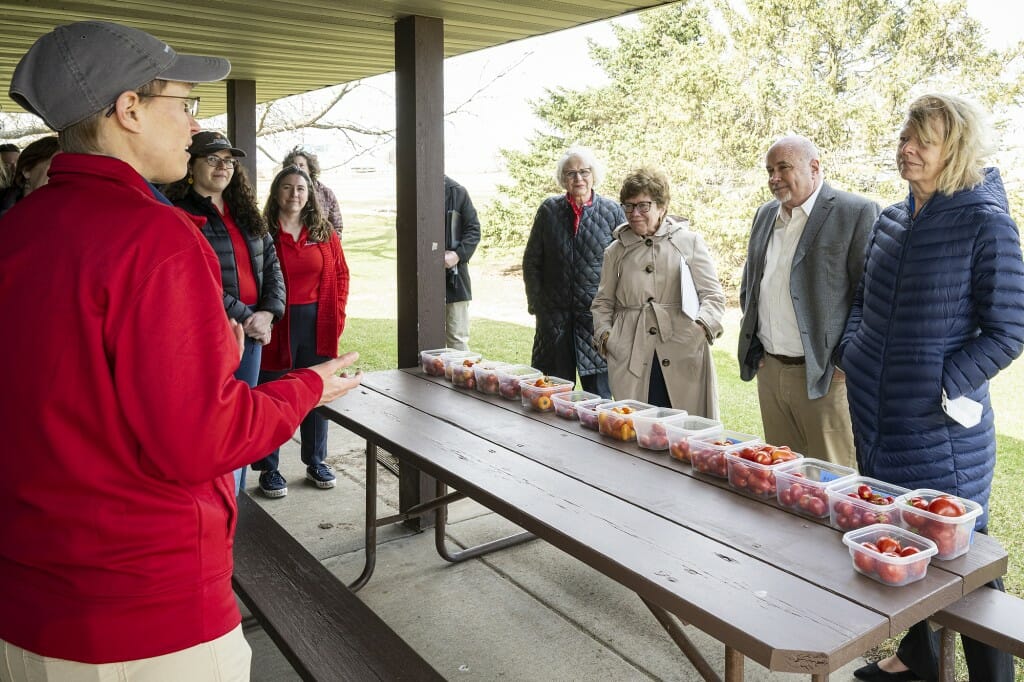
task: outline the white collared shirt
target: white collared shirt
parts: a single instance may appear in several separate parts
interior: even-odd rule
[[[766,351],[771,354],[795,357],[801,357],[805,355],[790,288],[792,264],[796,249],[821,188],[821,183],[803,204],[793,209],[791,213],[780,204],[773,231],[768,243],[758,305],[758,336]]]

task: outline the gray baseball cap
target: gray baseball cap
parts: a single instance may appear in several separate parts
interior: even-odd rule
[[[166,43],[143,31],[111,22],[83,21],[58,27],[38,39],[17,65],[10,86],[9,96],[25,109],[39,116],[52,129],[60,131],[111,106],[122,92],[136,89],[155,79],[195,83],[214,82],[226,77],[231,67],[229,61],[223,58],[178,54]]]

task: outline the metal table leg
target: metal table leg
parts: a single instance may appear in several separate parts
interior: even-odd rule
[[[528,532],[523,532],[454,552],[448,551],[445,533],[447,517],[447,502],[438,508],[436,517],[435,532],[435,544],[438,554],[447,561],[455,563],[479,556],[508,547],[520,544],[535,539],[536,536]],[[438,480],[436,487],[436,500],[445,500],[456,495],[460,498],[465,496],[459,493],[446,494],[447,486]]]
[[[368,582],[375,569],[376,551],[376,530],[377,526],[376,509],[377,487],[377,463],[376,459],[377,445],[368,440],[366,444],[366,491],[365,514],[364,549],[364,567],[361,573],[348,587],[352,592],[356,592]]]
[[[956,633],[953,629],[943,626],[940,630],[939,673],[938,678],[939,682],[952,682],[955,678],[955,668],[956,646],[955,638]]]
[[[405,512],[377,519],[377,445],[368,440],[366,446],[366,492],[364,550],[365,558],[363,570],[355,580],[347,586],[355,593],[368,582],[375,570],[377,528],[401,522],[436,510],[437,516],[435,527],[435,545],[440,556],[448,562],[459,562],[534,539],[534,534],[524,532],[455,552],[448,551],[445,534],[448,504],[465,498],[465,494],[455,491],[448,493],[446,485],[438,481],[436,485],[436,497],[412,507]]]
[[[721,678],[717,675],[682,629],[679,623],[670,613],[640,596],[641,601],[645,604],[704,680],[711,682],[721,682]],[[726,680],[742,680],[742,655],[739,655],[739,678],[730,677],[729,654],[731,650],[727,646],[726,651]]]

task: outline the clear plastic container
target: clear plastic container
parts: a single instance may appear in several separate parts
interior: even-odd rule
[[[471,357],[465,357],[460,362],[456,359],[452,364],[451,380],[453,385],[463,388],[470,389],[477,389],[476,370],[477,366],[488,361],[481,359],[476,360]]]
[[[731,450],[726,453],[728,480],[731,487],[760,497],[771,498],[776,497],[776,471],[778,466],[804,458],[803,455],[792,451],[787,447],[781,447],[763,443],[761,444],[748,444],[740,448]]]
[[[611,399],[603,398],[595,398],[593,399],[576,403],[576,408],[577,416],[582,426],[595,431],[599,429],[598,407],[613,402]]]
[[[672,457],[687,464],[691,462],[690,455],[689,438],[713,435],[722,431],[724,427],[720,421],[715,420],[695,415],[689,415],[683,419],[665,425],[669,440],[669,452]]]
[[[453,374],[456,367],[471,367],[482,359],[482,354],[467,351],[453,351],[444,353],[440,357],[444,363],[445,373],[445,378],[452,382]]]
[[[485,360],[474,365],[473,370],[476,383],[476,391],[490,395],[496,395],[499,391],[499,381],[497,373],[499,369],[507,367],[508,363],[495,361]]]
[[[649,410],[654,410],[655,406],[635,400],[620,400],[602,404],[597,406],[599,432],[603,435],[625,442],[635,440],[636,434],[633,419],[633,415]]]
[[[667,425],[679,422],[689,414],[684,410],[660,407],[634,415],[633,422],[638,445],[643,448],[656,451],[666,451],[669,447],[669,438],[667,430]]]
[[[915,489],[901,496],[898,505],[901,526],[934,542],[937,548],[937,558],[943,560],[953,559],[966,553],[969,549],[972,541],[976,519],[982,512],[982,507],[974,501],[929,489]],[[964,511],[958,516],[945,515],[914,507],[911,500],[919,499],[927,505],[944,496]],[[945,512],[949,514],[950,504]]]
[[[826,487],[833,483],[857,474],[854,469],[815,458],[805,458],[781,465],[775,470],[777,499],[781,506],[815,518],[829,517],[829,501]]]
[[[421,350],[419,353],[419,360],[422,371],[427,374],[433,376],[444,376],[444,362],[441,356],[446,353],[456,352],[456,349],[446,348],[427,350]]]
[[[552,398],[554,409],[556,415],[565,419],[574,420],[578,419],[576,404],[582,402],[600,398],[598,395],[585,391],[568,391],[570,392],[555,393]]]
[[[542,372],[530,366],[521,364],[512,364],[496,370],[499,383],[498,394],[502,397],[509,400],[517,400],[521,398],[520,384],[521,380],[535,378],[542,376]]]
[[[576,382],[552,376],[542,376],[535,379],[520,380],[521,399],[523,407],[530,408],[536,411],[543,412],[551,411],[554,406],[552,398],[556,393],[571,392]]]
[[[831,525],[837,529],[847,531],[877,523],[890,524],[899,523],[897,504],[897,498],[909,491],[905,488],[864,476],[854,476],[828,485],[826,489],[829,499]],[[865,498],[866,493],[880,498],[873,501]]]
[[[843,535],[843,541],[849,548],[854,567],[856,571],[883,584],[893,586],[902,586],[921,579],[925,576],[932,556],[937,554],[936,545],[932,541],[894,525],[886,524],[875,524],[849,531]],[[888,553],[883,552],[881,543],[888,543],[882,538],[887,538],[898,543],[898,548]],[[872,543],[873,547],[866,546],[862,543]]]
[[[693,437],[689,438],[689,451],[692,465],[694,470],[724,479],[728,477],[728,469],[726,459],[726,453],[734,450],[738,450],[748,445],[762,443],[761,439],[754,435],[727,430],[723,430],[715,434]]]

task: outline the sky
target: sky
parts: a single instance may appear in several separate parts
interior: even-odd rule
[[[544,95],[545,90],[562,86],[578,87],[602,84],[605,74],[590,60],[587,39],[603,44],[614,43],[612,23],[636,24],[636,14],[617,19],[594,23],[572,29],[512,43],[448,59],[445,65],[446,112],[471,99],[462,110],[445,118],[446,171],[475,193],[493,194],[495,179],[501,172],[500,148],[526,149],[528,138],[544,124],[532,114],[531,103]],[[341,118],[368,126],[381,125],[382,117],[394,116],[393,73],[368,79],[343,100],[336,111]],[[967,0],[968,11],[987,28],[992,47],[1004,47],[1024,37],[1024,5],[1003,0]],[[338,183],[352,185],[354,171],[387,170],[393,160],[390,146],[355,160],[337,157],[337,137],[310,130],[280,144],[301,142],[319,150],[325,168],[345,162],[345,168],[334,168],[335,174],[347,176]]]

